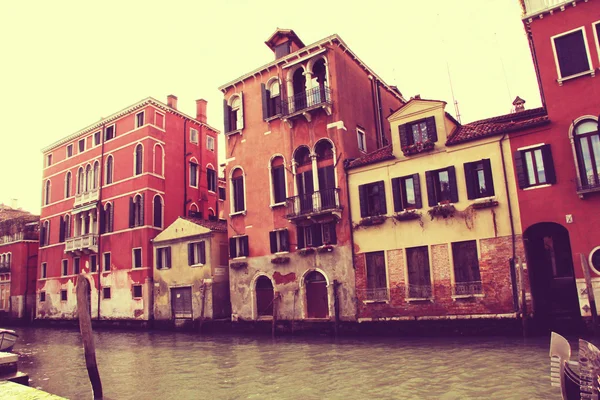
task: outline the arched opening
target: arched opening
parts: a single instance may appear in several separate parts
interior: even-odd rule
[[[153,203],[153,226],[155,227],[162,228],[163,226],[163,205],[162,198],[158,195],[157,194],[154,198]]]
[[[84,171],[82,167],[81,166],[78,170],[77,181],[77,194],[82,194],[85,190],[85,178]]]
[[[270,279],[266,276],[259,276],[256,282],[256,305],[257,313],[258,317],[265,316],[273,316],[273,309],[274,291],[272,283]]]
[[[310,271],[305,278],[306,296],[307,318],[328,318],[328,303],[327,282],[324,276],[319,271]]]
[[[287,195],[286,187],[285,166],[285,162],[283,156],[276,156],[272,158],[270,165],[271,177],[271,203],[276,204],[285,203]]]
[[[142,162],[143,148],[141,144],[138,144],[135,148],[134,159],[135,157],[134,163],[135,167],[134,174],[139,176],[142,172]]]
[[[245,211],[245,199],[244,174],[241,168],[237,167],[232,171],[231,178],[231,194],[232,192],[231,201],[231,209],[232,213]]]
[[[289,111],[292,112],[303,109],[307,107],[306,84],[306,78],[304,74],[304,70],[302,68],[298,68],[293,74],[292,78],[293,96],[293,100]]]
[[[297,198],[299,209],[301,214],[309,213],[313,211],[313,201],[314,187],[312,165],[309,148],[305,146],[301,146],[294,152],[294,161],[296,164],[296,172]]]
[[[600,133],[598,129],[598,121],[591,119],[584,119],[576,125],[573,134],[574,142],[580,181],[579,188],[584,190],[587,189],[592,189],[600,187]]]
[[[99,163],[97,160],[94,164],[93,171],[93,188],[96,189],[98,188],[99,178]]]
[[[527,263],[536,319],[540,319],[543,322],[550,323],[566,319],[579,319],[581,315],[579,309],[579,303],[575,278],[569,235],[567,229],[556,223],[543,222],[530,226],[524,233],[527,256]]]
[[[50,204],[51,199],[50,195],[52,194],[50,192],[51,188],[51,184],[50,180],[47,180],[45,184],[44,203],[44,205],[46,205]]]
[[[69,170],[66,174],[65,181],[65,198],[67,198],[71,196],[71,173]]]
[[[328,140],[320,140],[315,147],[315,151],[317,159],[319,190],[320,195],[321,209],[328,209],[335,208],[337,203],[337,196],[334,165],[334,151],[332,143]]]
[[[163,156],[163,149],[161,145],[159,144],[155,144],[154,149],[154,161],[153,165],[154,167],[153,172],[158,175],[162,176],[164,175]]]
[[[327,95],[328,97],[327,88],[327,71],[325,61],[323,57],[314,63],[312,74],[312,80],[311,85],[312,89],[312,94],[314,97],[314,104],[319,104],[328,100]]]
[[[112,155],[109,155],[106,162],[106,169],[105,174],[106,172],[106,184],[111,184],[113,181],[113,159]]]

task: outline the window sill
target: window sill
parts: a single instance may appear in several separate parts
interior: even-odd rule
[[[482,293],[475,293],[473,294],[455,295],[453,295],[451,296],[453,300],[467,299],[474,298],[482,298],[486,296]]]
[[[595,76],[595,69],[591,69],[591,70],[586,71],[565,77],[556,79],[560,87],[561,85],[562,87],[563,82],[570,80],[575,79],[579,77],[590,75],[593,77]]]
[[[531,190],[539,189],[549,187],[553,185],[549,184],[542,184],[540,185],[530,186],[523,189],[524,191]]]
[[[274,115],[269,117],[264,120],[267,122],[271,122],[273,120],[280,119],[282,115],[281,113]]]
[[[388,304],[390,303],[389,299],[387,300],[363,300],[362,303],[365,304],[378,304],[376,303],[383,304]]]
[[[168,267],[164,267],[160,268],[157,268],[157,270],[161,271],[165,270],[169,270],[172,268]]]
[[[433,298],[431,297],[427,297],[429,298],[406,298],[406,302],[408,303],[417,302],[433,302]]]
[[[286,205],[286,202],[281,202],[279,203],[271,204],[270,207],[272,209],[284,206]]]
[[[240,215],[244,215],[244,216],[246,215],[246,211],[244,210],[245,211],[233,212],[235,213],[230,213],[229,216],[232,217]]]
[[[273,316],[268,315],[264,315],[262,316],[258,316],[256,320],[259,321],[271,321],[273,320]]]
[[[227,132],[225,132],[225,136],[229,137],[235,135],[235,134],[239,134],[242,135],[242,133],[243,129],[238,129],[233,131]]]
[[[243,256],[239,257],[236,257],[231,259],[232,261],[236,261],[245,260],[247,259],[247,256]]]
[[[189,266],[192,268],[200,268],[205,266],[207,264],[198,263],[200,264],[195,264]]]
[[[283,252],[280,252],[272,253],[277,256],[282,255],[286,255],[290,253],[289,251],[281,251]]]

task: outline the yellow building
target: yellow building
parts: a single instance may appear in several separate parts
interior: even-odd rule
[[[407,319],[449,319],[478,317],[516,318],[518,305],[516,274],[511,271],[511,260],[523,256],[520,220],[510,148],[506,134],[517,124],[521,130],[532,122],[528,113],[515,113],[462,125],[445,111],[445,102],[417,98],[411,100],[388,117],[391,126],[392,144],[346,164],[348,174],[355,255],[356,283],[359,321]]]
[[[196,322],[200,320],[230,318],[231,311],[229,289],[228,253],[226,223],[222,221],[210,221],[187,217],[180,217],[153,240],[154,256],[154,318],[157,323],[165,322],[178,324],[189,322]]]

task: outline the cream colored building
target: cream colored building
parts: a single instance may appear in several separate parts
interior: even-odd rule
[[[191,218],[180,217],[153,240],[154,260],[154,318],[157,323],[174,321],[176,324],[207,319],[229,319],[230,315],[228,254],[226,224],[222,221],[210,221]]]

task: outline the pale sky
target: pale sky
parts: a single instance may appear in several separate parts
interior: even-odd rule
[[[273,60],[273,54],[263,42],[279,27],[294,30],[306,45],[337,33],[356,54],[388,84],[397,85],[406,98],[419,94],[424,98],[446,100],[446,111],[455,114],[448,76],[449,71],[463,123],[510,112],[512,100],[518,95],[527,101],[526,108],[533,108],[541,105],[530,53],[520,16],[521,11],[517,0],[408,0],[373,1],[343,0],[287,2],[236,0],[208,1],[120,1],[106,0],[99,2],[35,0],[37,1],[0,1],[0,95],[0,203],[11,204],[11,199],[18,199],[19,206],[38,214],[41,204],[42,148],[150,95],[166,104],[166,95],[173,94],[178,97],[178,109],[195,117],[195,99],[208,99],[208,123],[222,131],[222,94],[217,87]]]

